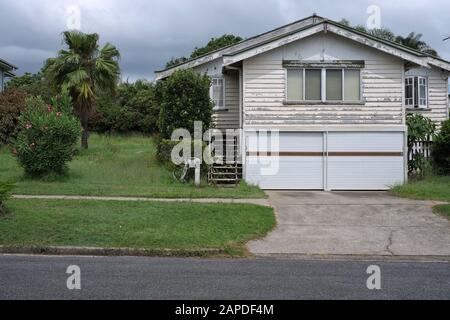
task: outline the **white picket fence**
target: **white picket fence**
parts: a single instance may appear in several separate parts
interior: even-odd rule
[[[431,152],[432,143],[434,143],[430,140],[426,141],[419,141],[415,142],[411,150],[409,151],[408,156],[408,160],[412,160],[415,155],[417,154],[421,154],[423,155],[425,159],[431,160],[432,155]]]

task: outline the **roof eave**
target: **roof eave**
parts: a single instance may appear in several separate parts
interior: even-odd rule
[[[0,59],[0,67],[2,67],[6,68],[5,70],[16,70],[19,68],[2,59]]]

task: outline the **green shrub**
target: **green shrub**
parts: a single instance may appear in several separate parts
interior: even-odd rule
[[[6,213],[6,209],[4,203],[4,202],[10,198],[12,189],[14,188],[14,184],[11,182],[6,182],[0,181],[0,216]]]
[[[19,163],[24,169],[26,174],[32,176],[40,176],[51,173],[63,174],[67,168],[67,164],[77,152],[76,145],[79,138],[81,130],[79,120],[73,116],[70,98],[67,93],[54,100],[52,105],[46,105],[44,101],[39,97],[31,97],[26,100],[26,107],[19,119],[19,123],[20,131],[15,144],[15,150]]]
[[[41,96],[46,103],[50,103],[52,98],[56,93],[53,83],[50,83],[49,79],[45,76],[43,72],[39,72],[35,74],[27,73],[21,76],[17,76],[9,80],[6,85],[8,89],[16,89],[25,92],[29,95],[34,96]]]
[[[165,80],[158,88],[157,96],[160,107],[160,111],[158,124],[162,138],[169,139],[175,129],[182,128],[186,129],[192,134],[194,130],[194,121],[202,121],[204,130],[210,129],[213,105],[209,93],[211,83],[210,78],[206,75],[199,74],[191,70],[178,70]]]
[[[28,95],[23,91],[12,88],[0,93],[0,144],[8,144],[12,142],[17,136],[18,132],[18,123],[20,114],[24,110],[25,106],[25,101]]]
[[[144,81],[138,81],[132,84],[128,83],[121,84],[118,88],[117,96],[103,95],[98,98],[96,111],[90,119],[90,126],[91,130],[101,133],[110,132],[126,133],[137,132],[148,134],[157,132],[157,120],[159,116],[159,109],[154,100],[154,90],[153,85]]]
[[[439,133],[435,138],[433,144],[432,152],[433,156],[433,161],[438,173],[445,174],[450,174],[450,120],[447,120],[442,123],[441,129]]]
[[[412,159],[408,161],[408,167],[409,173],[421,174],[421,175],[425,173],[430,165],[429,161],[418,155],[413,156],[413,147],[416,142],[421,141],[428,141],[435,135],[436,126],[433,121],[427,118],[420,114],[408,114],[406,118],[406,122],[408,127],[408,159]]]

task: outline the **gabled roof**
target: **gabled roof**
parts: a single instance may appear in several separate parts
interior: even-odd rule
[[[224,65],[229,65],[237,62],[309,36],[321,32],[330,32],[353,40],[376,49],[425,67],[437,67],[445,70],[450,71],[450,62],[410,48],[394,42],[379,38],[355,29],[321,17],[314,15],[309,17],[245,40],[238,43],[209,53],[163,70],[155,72],[157,80],[162,79],[172,74],[175,70],[192,68],[220,58],[224,59]]]
[[[13,71],[18,69],[17,67],[6,61],[0,58],[0,69],[6,71]]]

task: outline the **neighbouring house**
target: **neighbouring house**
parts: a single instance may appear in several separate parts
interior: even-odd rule
[[[15,77],[14,71],[18,69],[17,67],[4,60],[0,58],[0,92],[4,90],[6,83],[6,79],[8,78]]]
[[[416,51],[404,46],[369,35],[327,19],[315,15],[164,70],[156,72],[156,79],[161,80],[171,75],[175,70],[189,68],[209,75],[212,79],[212,98],[216,104],[214,118],[216,127],[222,129],[240,129],[239,157],[237,161],[242,167],[242,176],[248,183],[258,185],[264,189],[374,190],[383,190],[407,180],[407,128],[404,121],[407,113],[420,113],[438,123],[448,118],[448,82],[450,62]],[[278,131],[278,145],[272,146],[270,136],[276,137]],[[219,172],[219,177],[226,177],[226,171]]]

